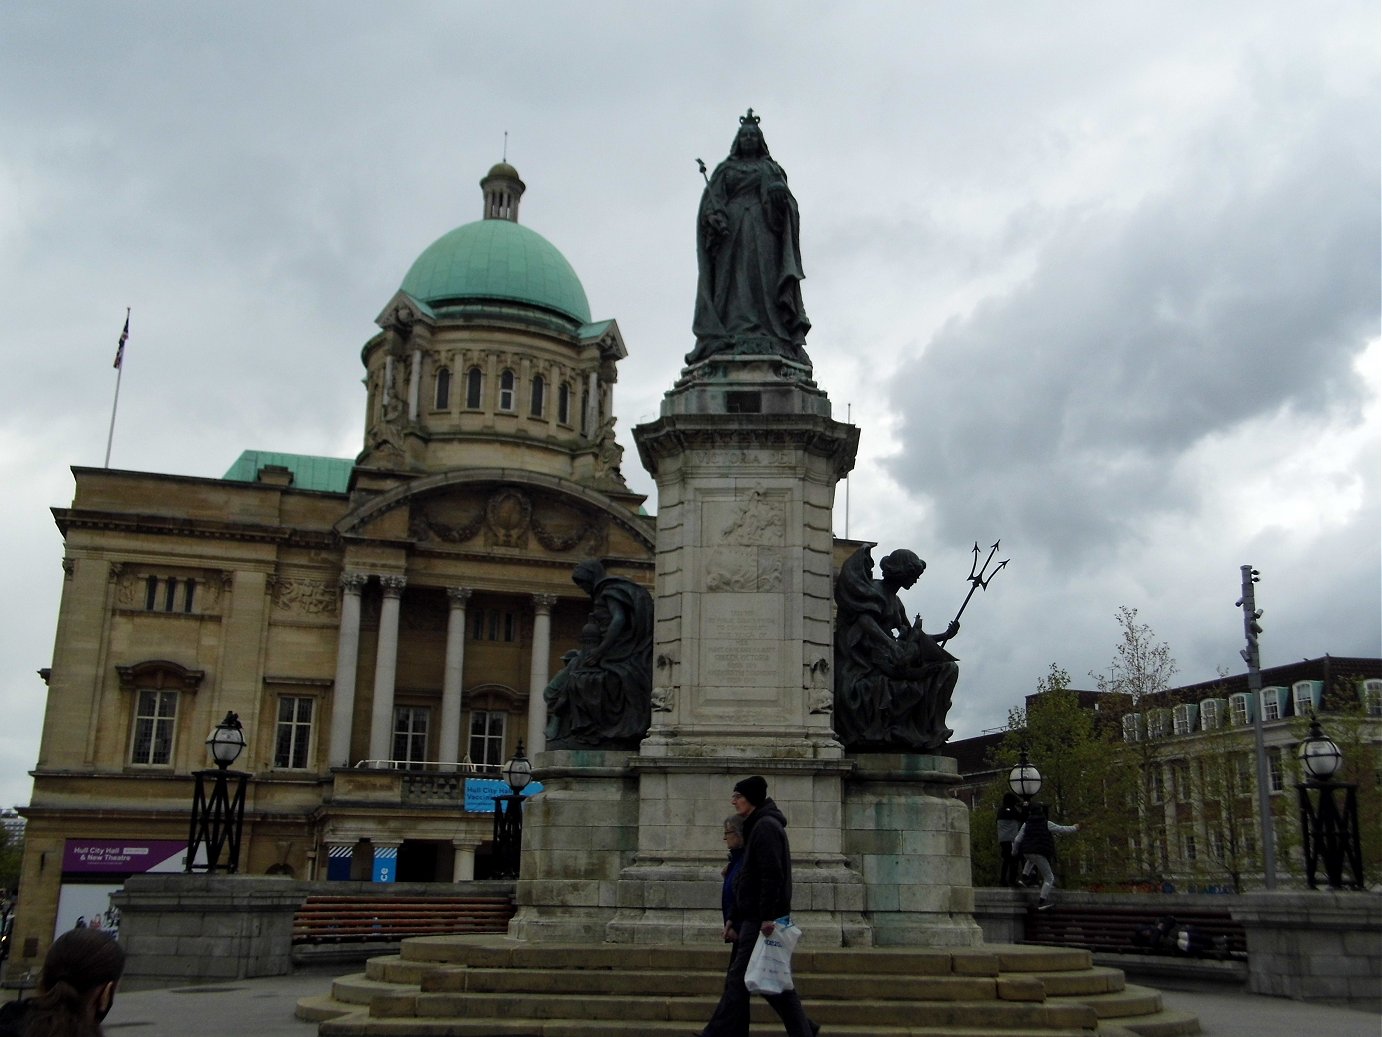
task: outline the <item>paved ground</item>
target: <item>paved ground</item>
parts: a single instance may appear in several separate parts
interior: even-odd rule
[[[292,1012],[299,997],[328,993],[332,977],[351,970],[337,966],[324,970],[302,971],[290,976],[119,994],[104,1029],[112,1037],[185,1037],[190,1033],[263,1037],[315,1037],[315,1026],[295,1020]],[[1382,1014],[1218,990],[1177,990],[1165,981],[1158,983],[1168,1007],[1198,1013],[1205,1037],[1300,1037],[1317,1034],[1329,1037],[1378,1037],[1382,1032]]]

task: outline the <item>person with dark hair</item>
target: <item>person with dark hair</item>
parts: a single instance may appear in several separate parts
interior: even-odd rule
[[[1019,885],[1019,862],[1013,848],[1014,841],[1021,830],[1025,817],[1025,811],[1018,796],[1012,792],[1008,792],[1003,795],[1002,804],[997,812],[997,837],[1000,856],[1000,886],[1010,887]]]
[[[1028,816],[1014,842],[1012,852],[1022,854],[1027,862],[1035,867],[1042,881],[1037,910],[1046,910],[1054,906],[1053,893],[1055,882],[1051,861],[1055,856],[1055,835],[1075,834],[1079,829],[1079,825],[1060,825],[1049,821],[1047,808],[1039,805],[1029,805]]]
[[[743,864],[744,854],[744,818],[735,813],[725,819],[723,836],[728,852],[728,861],[722,871],[722,902],[723,936],[725,942],[734,943],[736,936],[733,920],[733,910],[735,902],[734,887]]]
[[[47,953],[34,998],[0,1006],[0,1037],[102,1037],[101,1023],[112,1006],[116,987],[125,966],[125,954],[115,939],[100,930],[77,928],[58,936]]]
[[[711,1018],[698,1037],[749,1037],[750,1001],[745,979],[749,961],[760,933],[769,937],[776,927],[776,921],[790,914],[792,889],[790,848],[785,831],[786,818],[767,793],[766,779],[756,775],[737,782],[730,799],[737,816],[743,818],[744,859],[733,888],[734,899],[730,921],[736,940],[722,996]],[[762,995],[783,1022],[788,1037],[814,1037],[820,1027],[808,1018],[795,989],[778,994]]]

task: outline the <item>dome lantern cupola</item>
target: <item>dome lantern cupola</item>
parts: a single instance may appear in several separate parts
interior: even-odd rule
[[[484,197],[483,219],[501,219],[517,223],[519,201],[526,188],[514,167],[505,161],[493,166],[480,183]]]

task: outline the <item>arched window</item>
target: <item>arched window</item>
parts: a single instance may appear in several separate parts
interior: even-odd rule
[[[482,398],[483,376],[479,367],[471,367],[468,371],[466,377],[466,408],[478,411],[482,405]]]
[[[435,409],[442,410],[449,409],[451,381],[451,374],[448,368],[442,366],[436,371],[434,403]]]
[[[500,377],[500,387],[498,407],[500,411],[512,412],[515,408],[515,377],[512,370],[504,370]]]
[[[559,388],[558,399],[558,423],[565,425],[570,425],[571,389],[569,383],[562,383]]]
[[[531,416],[540,418],[544,415],[545,405],[545,380],[542,375],[538,374],[532,378],[530,409]]]

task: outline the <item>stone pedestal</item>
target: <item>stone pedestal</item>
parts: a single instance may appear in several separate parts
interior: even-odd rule
[[[727,357],[691,367],[665,396],[660,419],[634,429],[641,459],[658,484],[653,707],[651,728],[636,754],[556,752],[538,755],[534,768],[546,791],[529,804],[517,913],[509,933],[537,942],[597,941],[653,944],[719,942],[723,826],[734,781],[760,773],[787,819],[793,862],[793,914],[815,947],[880,945],[960,948],[980,943],[969,879],[968,814],[947,792],[956,777],[954,761],[930,756],[847,757],[833,732],[833,506],[836,483],[853,467],[859,430],[831,419],[829,401],[804,366],[768,357]]]
[[[574,750],[541,752],[534,759],[534,774],[543,784],[543,793],[525,800],[521,874],[514,893],[518,911],[509,926],[509,935],[522,940],[551,943],[600,943],[605,939],[605,925],[615,916],[618,880],[623,869],[632,863],[638,837],[639,791],[627,751]]]
[[[197,981],[220,981],[287,974],[292,971],[291,938],[293,916],[305,896],[301,885],[284,878],[147,874],[128,877],[122,890],[112,895],[112,902],[121,912],[121,941],[128,957],[121,988],[134,990]]]
[[[876,946],[948,948],[981,944],[983,934],[973,918],[974,903],[970,864],[969,815],[966,806],[948,793],[959,779],[956,760],[936,756],[904,754],[877,754],[856,756],[852,774],[845,784],[843,837],[845,853],[861,874],[866,893],[865,909]]]

